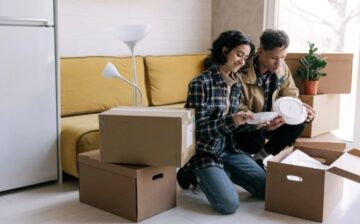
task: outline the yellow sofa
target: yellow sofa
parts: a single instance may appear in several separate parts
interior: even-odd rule
[[[77,177],[78,173],[77,154],[99,148],[99,136],[98,113],[120,105],[132,105],[133,100],[132,87],[127,84],[116,79],[105,79],[100,75],[107,62],[113,62],[122,75],[132,81],[132,63],[130,57],[77,57],[75,58],[62,58],[60,63],[61,74],[61,164],[64,172],[73,176]],[[163,56],[136,56],[137,76],[138,85],[143,90],[143,99],[142,106],[150,106],[183,107],[187,93],[187,88],[189,81],[203,70],[203,62],[208,53],[200,53],[196,54]]]

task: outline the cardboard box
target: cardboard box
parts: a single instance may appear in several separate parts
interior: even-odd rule
[[[80,201],[87,204],[120,216],[133,221],[137,222],[172,208],[176,206],[176,167],[160,167],[138,166],[111,164],[105,164],[100,162],[100,150],[96,150],[84,153],[78,155],[79,167],[79,187]]]
[[[313,148],[324,149],[339,151],[343,152],[346,148],[346,142],[340,139],[330,132],[311,138],[298,138],[295,143],[295,147],[300,146]]]
[[[297,217],[321,222],[325,219],[341,200],[343,191],[343,177],[360,182],[360,150],[354,149],[346,153],[336,151],[320,149],[300,148],[305,153],[313,157],[324,158],[326,166],[332,164],[328,170],[323,170],[281,163],[282,160],[293,151],[292,147],[284,150],[268,161],[267,166],[265,208],[266,210]]]
[[[312,137],[320,135],[331,131],[339,128],[340,104],[340,95],[336,94],[320,94],[318,95],[300,95],[299,97],[303,102],[308,104],[308,105],[312,106],[316,113],[315,119],[310,123],[306,125],[304,130],[301,136],[304,137]]]
[[[179,109],[175,109],[136,107],[118,107],[99,114],[101,162],[113,163],[136,164],[158,166],[174,166],[179,167],[185,164],[195,152],[195,125],[194,110]]]
[[[318,93],[323,94],[330,94],[351,93],[352,68],[353,58],[353,54],[345,53],[327,53],[325,54],[321,54],[322,57],[326,57],[327,65],[323,72],[327,73],[327,76],[321,77],[318,89]],[[303,93],[303,87],[301,79],[296,75],[296,71],[299,66],[299,59],[305,56],[305,53],[288,53],[286,58],[286,62],[292,73],[295,82],[301,93]]]

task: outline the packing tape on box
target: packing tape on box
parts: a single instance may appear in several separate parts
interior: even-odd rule
[[[110,110],[129,113],[129,112],[133,113],[134,116],[138,115],[139,116],[153,116],[157,114],[155,113],[161,113],[172,112],[179,113],[174,115],[181,115],[185,113],[188,120],[189,119],[191,118],[191,111],[183,109],[184,110],[170,109],[155,109],[151,108],[151,109],[145,107],[141,107],[139,108],[113,108]],[[126,115],[128,115],[127,113]]]

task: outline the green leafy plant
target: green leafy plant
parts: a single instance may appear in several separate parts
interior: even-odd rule
[[[298,76],[304,81],[317,81],[322,77],[328,75],[325,73],[321,72],[321,70],[325,68],[327,64],[326,59],[327,58],[320,58],[316,53],[318,49],[315,45],[314,43],[309,42],[309,49],[308,54],[299,60],[300,64],[300,66],[297,70],[297,76]]]

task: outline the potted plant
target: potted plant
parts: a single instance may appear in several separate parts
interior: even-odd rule
[[[321,70],[325,68],[327,64],[326,59],[327,58],[322,58],[315,52],[319,49],[314,45],[316,44],[309,42],[309,49],[308,54],[299,60],[300,66],[297,70],[297,76],[299,76],[303,82],[304,92],[304,94],[311,95],[316,95],[319,83],[320,76],[321,77],[326,76],[326,73],[322,72]]]

